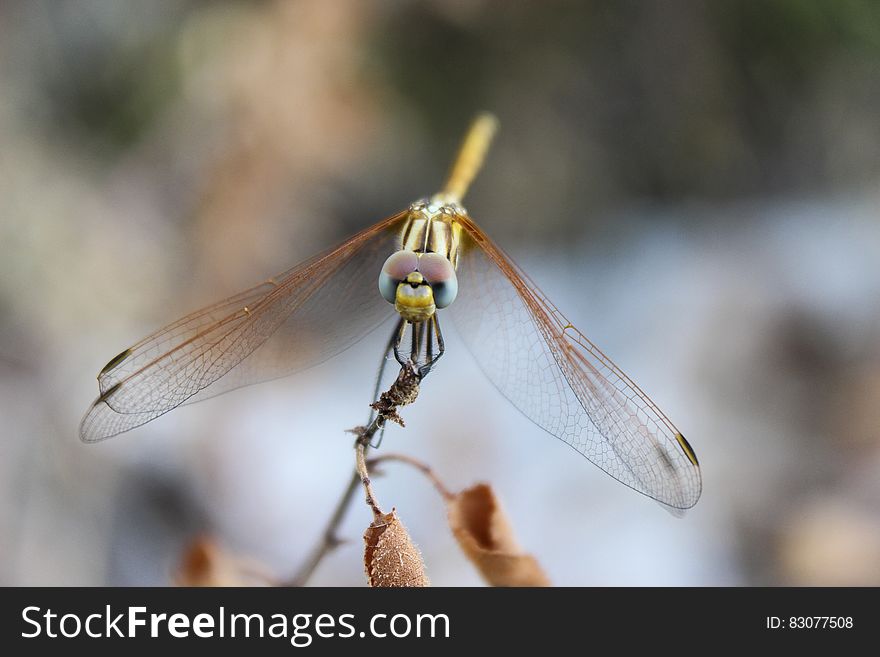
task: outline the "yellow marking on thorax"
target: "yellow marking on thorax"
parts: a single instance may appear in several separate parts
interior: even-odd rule
[[[419,201],[411,206],[408,220],[402,232],[401,249],[422,253],[438,253],[448,258],[457,269],[459,249],[461,241],[462,227],[458,217],[466,213],[460,206],[432,201],[430,202]]]

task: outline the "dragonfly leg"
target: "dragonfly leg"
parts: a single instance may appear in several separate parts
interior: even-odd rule
[[[433,320],[427,323],[426,330],[426,364],[434,361],[434,324]]]
[[[405,320],[400,319],[392,334],[390,339],[384,352],[378,370],[372,398],[374,401],[378,400],[382,385],[382,381],[390,355],[395,350],[400,338],[401,330],[401,326]],[[378,438],[375,442],[369,445],[373,448],[378,448],[381,443],[384,436],[385,428],[383,425],[379,433]],[[369,426],[375,418],[377,411],[371,407],[370,414],[366,426]]]
[[[426,355],[426,362],[418,370],[420,379],[424,378],[431,370],[435,364],[445,352],[445,345],[437,313],[435,313],[428,322],[428,345]],[[433,341],[431,333],[436,333],[437,351],[436,356],[433,351]]]
[[[372,398],[374,401],[378,399],[382,386],[382,382],[390,354],[395,350],[398,342],[401,329],[401,325],[405,320],[400,319],[393,332],[383,353],[378,370]],[[369,425],[375,417],[376,411],[372,409],[367,424]]]
[[[401,320],[395,333],[393,340],[393,350],[395,358],[401,367],[405,367],[410,361],[410,359],[404,358],[400,351],[401,344],[405,336],[406,328],[409,322],[405,320]]]
[[[423,323],[419,322],[412,324],[412,326],[410,360],[414,365],[416,365],[420,356],[421,350],[421,339]]]

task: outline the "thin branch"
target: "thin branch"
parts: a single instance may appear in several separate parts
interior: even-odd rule
[[[427,477],[442,497],[447,501],[452,499],[454,495],[444,484],[438,477],[433,469],[425,463],[415,458],[405,454],[395,453],[388,453],[367,460],[367,466],[371,469],[383,462],[392,461],[398,461],[409,465],[421,471],[423,475]]]
[[[360,482],[360,475],[355,472],[342,495],[322,534],[320,541],[314,548],[307,559],[293,578],[281,585],[286,586],[300,587],[305,585],[311,577],[325,556],[344,542],[337,535],[337,530],[344,518],[350,502]]]
[[[365,452],[368,445],[358,439],[355,446],[356,454],[356,470],[359,476],[361,484],[364,489],[366,501],[372,512],[375,520],[380,518],[383,514],[376,500],[370,479],[365,458]]]
[[[368,503],[375,516],[379,508],[374,501],[368,475],[364,484],[364,478],[367,473],[365,457],[374,436],[390,420],[403,425],[402,419],[397,412],[397,407],[413,402],[417,396],[421,378],[413,363],[410,362],[403,366],[395,382],[370,406],[378,412],[369,425],[357,427],[348,431],[357,435],[356,444],[356,459],[358,466],[337,504],[317,544],[299,571],[284,586],[305,586],[323,559],[344,541],[338,537],[337,532],[359,484],[364,485]]]

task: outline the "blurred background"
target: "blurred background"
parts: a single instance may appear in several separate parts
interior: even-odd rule
[[[349,428],[364,421],[386,332],[382,329],[340,356],[305,373],[186,407],[105,444],[80,444],[78,420],[97,394],[94,375],[115,353],[180,315],[261,281],[438,189],[469,118],[482,108],[500,116],[500,137],[466,202],[469,211],[577,325],[646,390],[688,437],[703,464],[702,501],[681,520],[618,483],[526,420],[485,380],[452,328],[443,362],[405,413],[406,429],[390,428],[380,451],[402,451],[429,463],[452,489],[488,480],[500,495],[521,541],[559,585],[880,585],[880,4],[860,1],[597,2],[211,2],[163,0],[149,3],[8,1],[0,4],[0,583],[7,585],[159,585],[171,582],[186,546],[198,534],[284,578],[294,572],[317,539],[353,467]],[[481,581],[452,540],[441,500],[419,473],[389,464],[375,488],[384,507],[395,507],[422,550],[430,578],[437,585],[478,585]],[[312,585],[364,585],[361,536],[371,517],[358,500],[341,529],[348,541],[320,566]]]

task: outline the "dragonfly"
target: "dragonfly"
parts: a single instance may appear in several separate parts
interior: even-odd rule
[[[700,468],[694,449],[658,406],[616,365],[564,316],[524,271],[478,226],[461,202],[481,167],[499,122],[490,114],[479,114],[467,132],[442,191],[372,225],[328,251],[240,293],[196,311],[151,334],[111,359],[98,375],[99,395],[81,422],[81,440],[94,443],[141,426],[178,407],[248,385],[293,374],[339,354],[382,325],[397,318],[387,350],[402,364],[417,361],[419,377],[426,377],[446,351],[440,320],[448,315],[484,374],[513,406],[542,429],[569,445],[614,479],[679,513],[697,503],[702,487]]]

